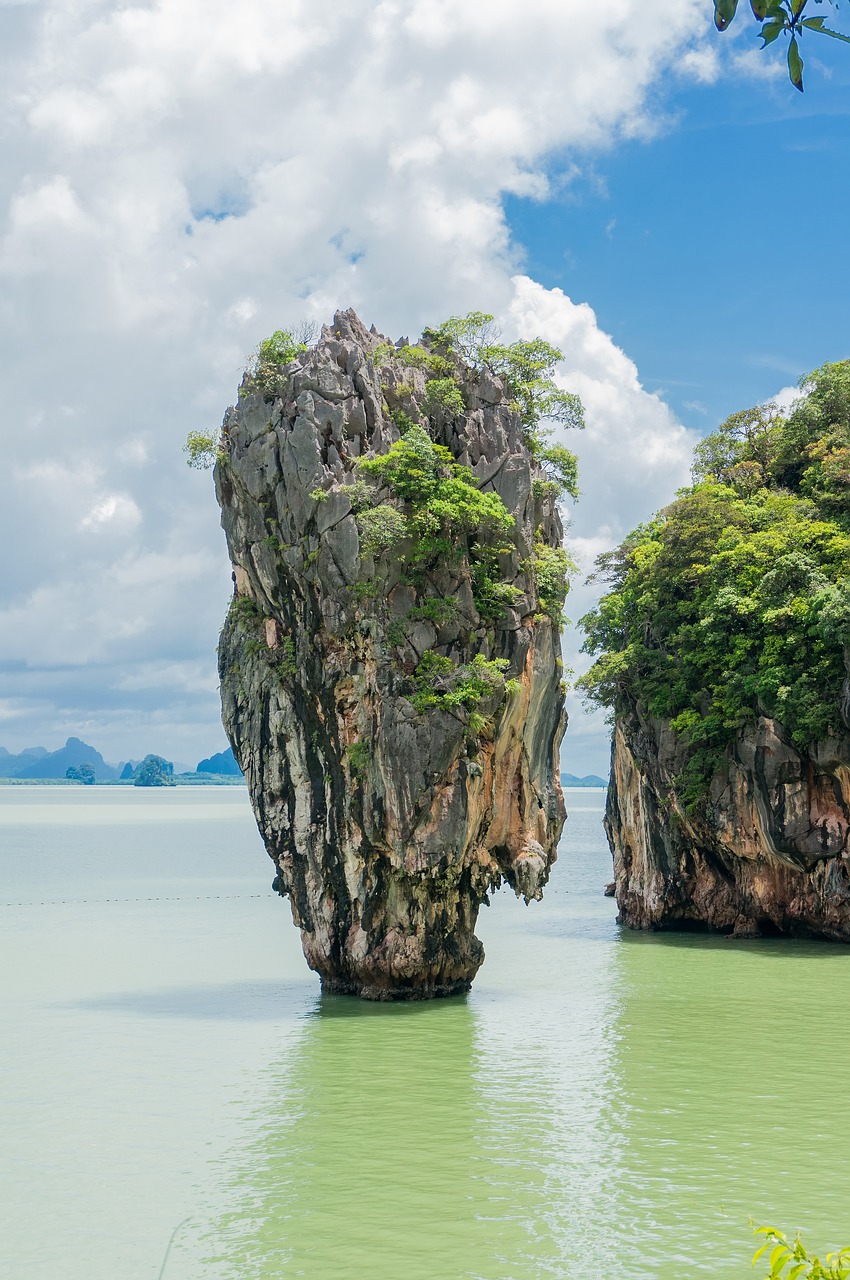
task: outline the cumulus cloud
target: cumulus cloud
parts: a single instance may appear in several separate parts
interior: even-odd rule
[[[0,479],[0,540],[15,548],[0,596],[0,645],[20,703],[3,728],[9,747],[48,737],[87,708],[90,733],[113,756],[149,750],[146,725],[158,723],[203,754],[218,735],[214,681],[175,685],[174,671],[213,663],[212,654],[230,583],[210,487],[182,464],[181,443],[187,431],[217,424],[248,352],[264,334],[292,320],[327,320],[335,307],[353,305],[388,333],[411,333],[448,314],[481,307],[499,313],[506,331],[543,333],[566,350],[563,379],[585,399],[589,427],[578,443],[586,496],[575,517],[575,538],[583,557],[668,497],[685,470],[686,437],[663,403],[642,390],[634,365],[598,327],[591,309],[517,275],[520,251],[511,242],[501,203],[508,191],[541,199],[602,148],[656,127],[660,87],[671,68],[697,81],[711,75],[711,59],[692,31],[706,26],[703,0],[624,0],[597,6],[570,0],[494,0],[483,10],[477,0],[263,0],[163,0],[142,4],[46,2],[13,9],[12,38],[0,56],[5,127],[0,147],[0,321],[5,363],[4,438],[13,463]]]
[[[585,407],[586,430],[561,432],[559,439],[579,456],[582,497],[570,515],[569,548],[579,568],[566,610],[576,623],[597,602],[599,587],[587,581],[598,555],[618,544],[630,530],[671,499],[677,489],[689,482],[692,451],[697,436],[684,428],[658,396],[643,389],[636,366],[600,327],[589,304],[576,304],[559,289],[546,289],[526,277],[514,277],[514,296],[506,312],[512,336],[528,337],[538,333],[566,353],[556,375],[561,385],[580,394]],[[601,711],[589,711],[576,696],[569,697],[570,727],[564,747],[564,764],[572,773],[605,772],[608,730]],[[576,676],[586,670],[592,660],[580,651],[582,636],[574,627],[565,636],[565,661]]]

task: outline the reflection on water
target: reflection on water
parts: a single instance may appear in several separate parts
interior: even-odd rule
[[[747,1218],[804,1229],[811,1242],[832,1246],[850,1241],[850,1098],[843,1084],[850,1052],[850,1024],[847,1015],[850,956],[845,949],[818,943],[731,940],[693,935],[648,935],[623,932],[615,952],[620,995],[615,1069],[620,1093],[611,1120],[621,1135],[617,1213],[637,1256],[654,1260],[652,1275],[680,1277],[682,1262],[701,1260],[705,1273],[720,1277],[744,1276],[751,1239]],[[624,1274],[645,1275],[637,1265]]]
[[[418,1005],[372,1006],[340,997],[321,997],[260,1080],[248,1127],[252,1140],[225,1153],[215,1199],[228,1206],[202,1233],[207,1245],[204,1274],[236,1278],[366,1276],[377,1279],[450,1277],[500,1280],[579,1275],[609,1235],[616,1202],[619,1143],[611,1140],[608,1113],[615,1086],[610,1068],[614,1045],[609,906],[599,895],[599,876],[589,873],[587,890],[608,912],[601,929],[577,910],[572,921],[565,918],[565,893],[555,885],[546,906],[526,909],[504,895],[482,923],[488,960],[471,997]]]
[[[16,897],[3,910],[0,953],[6,1083],[0,1104],[8,1178],[0,1197],[8,1219],[0,1233],[0,1272],[14,1280],[156,1280],[170,1230],[190,1215],[169,1256],[165,1280],[337,1280],[536,1280],[593,1276],[623,1280],[733,1280],[750,1275],[748,1216],[804,1230],[819,1247],[850,1241],[850,1103],[844,1081],[850,1050],[850,950],[829,945],[621,933],[601,890],[611,871],[601,827],[602,793],[573,792],[565,846],[543,903],[526,908],[501,893],[479,922],[488,957],[470,997],[422,1005],[378,1006],[318,994],[284,910],[268,891],[268,871],[242,793],[186,801],[144,797],[144,821],[133,825],[112,792],[93,823],[86,810],[101,803],[97,789],[77,810],[67,791],[54,799],[66,812],[41,824],[21,806],[5,815],[2,854]],[[75,901],[40,905],[45,866],[75,893]]]
[[[234,1154],[236,1203],[221,1223],[227,1277],[366,1274],[396,1277],[401,1259],[408,1277],[479,1274],[500,1277],[512,1274],[504,1259],[523,1257],[534,1247],[529,1235],[527,1207],[533,1204],[541,1173],[533,1156],[504,1141],[501,1163],[483,1150],[481,1138],[493,1121],[486,1109],[486,1093],[476,1082],[475,1015],[463,997],[439,1005],[364,1007],[337,996],[320,1000],[294,1052],[269,1072],[263,1102],[266,1122],[251,1150]],[[505,1192],[520,1189],[518,1201]]]
[[[229,1153],[230,1207],[209,1233],[218,1254],[206,1260],[227,1278],[362,1275],[430,1280],[437,1276],[480,1277],[490,1280],[568,1274],[563,1259],[583,1229],[575,1195],[591,1218],[599,1190],[600,1146],[592,1137],[598,1102],[587,1095],[581,1079],[571,1081],[571,1097],[562,1092],[564,1069],[530,1023],[518,1026],[508,1007],[481,1012],[463,996],[440,1004],[369,1007],[338,996],[319,999],[294,1050],[268,1071],[260,1104],[263,1119],[251,1147]],[[605,1067],[596,1054],[588,1055],[585,1076],[599,1078]]]

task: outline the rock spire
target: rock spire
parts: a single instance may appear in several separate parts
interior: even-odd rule
[[[565,818],[556,760],[565,720],[559,637],[561,595],[553,608],[548,578],[558,568],[562,530],[553,492],[529,450],[521,419],[498,378],[460,366],[454,380],[436,378],[410,350],[390,343],[348,311],[337,314],[314,347],[301,352],[262,384],[246,375],[237,404],[225,416],[215,482],[234,576],[234,597],[221,635],[219,657],[224,725],[246,780],[262,837],[276,870],[274,885],[289,900],[308,964],[321,976],[323,989],[376,999],[433,997],[467,990],[484,958],[474,931],[479,907],[503,880],[527,900],[541,897]],[[430,506],[402,483],[411,460],[434,478]],[[369,470],[362,460],[388,458],[395,444],[399,465]]]

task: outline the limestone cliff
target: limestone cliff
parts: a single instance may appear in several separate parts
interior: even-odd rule
[[[616,895],[621,922],[636,928],[706,928],[742,935],[785,933],[850,941],[850,737],[819,742],[804,753],[794,747],[778,722],[762,716],[752,729],[739,733],[713,776],[706,800],[697,817],[686,813],[674,785],[688,755],[685,746],[665,721],[649,719],[637,707],[617,717],[605,824],[614,857]]]
[[[560,546],[562,529],[552,494],[524,443],[522,425],[497,378],[464,371],[462,413],[437,401],[422,369],[403,363],[393,346],[349,312],[338,313],[315,347],[290,361],[273,390],[244,381],[237,406],[226,414],[215,481],[234,572],[235,594],[219,643],[223,721],[247,784],[280,894],[288,895],[307,961],[320,975],[324,989],[376,998],[422,998],[467,990],[484,956],[474,932],[479,906],[503,879],[527,900],[541,896],[565,817],[556,761],[564,724],[558,621],[541,608],[535,565],[540,548]],[[471,471],[482,491],[498,494],[514,521],[494,551],[510,603],[483,616],[470,569],[469,537],[425,565],[414,547],[364,537],[364,512],[388,509],[381,481],[366,483],[358,459],[385,455],[411,423],[427,423],[431,438]],[[490,664],[477,703],[448,695],[476,678],[475,661]]]

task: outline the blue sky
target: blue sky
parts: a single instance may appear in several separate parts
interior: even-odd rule
[[[659,104],[667,122],[650,141],[628,140],[593,158],[592,166],[546,202],[508,196],[505,207],[512,234],[524,250],[524,270],[548,288],[559,287],[576,300],[589,300],[601,325],[637,364],[644,386],[662,396],[683,424],[702,435],[735,411],[768,399],[825,361],[850,358],[850,255],[844,247],[850,220],[850,52],[837,43],[827,46],[825,63],[810,56],[804,95],[795,92],[783,74],[765,80],[746,76],[679,88]],[[583,709],[571,697],[572,729],[564,743],[563,764],[572,771],[606,773],[606,756],[596,720],[593,733],[583,733]],[[569,172],[570,156],[553,158],[553,172]],[[771,50],[763,63],[783,69],[781,55]]]
[[[663,104],[674,122],[652,142],[628,141],[595,158],[591,171],[547,203],[509,197],[505,206],[512,233],[526,250],[525,269],[547,287],[558,285],[573,298],[591,301],[601,326],[635,359],[646,387],[660,390],[684,423],[703,433],[737,409],[760,401],[821,363],[850,356],[850,253],[847,248],[850,212],[850,48],[834,43],[827,48],[828,66],[822,68],[810,57],[804,96],[795,91],[784,76],[764,82],[747,77],[682,88]],[[765,62],[781,66],[780,55],[765,53]]]
[[[393,338],[474,308],[495,312],[507,338],[540,333],[565,351],[558,378],[586,400],[588,429],[576,439],[585,496],[573,515],[569,540],[583,570],[686,483],[693,440],[732,411],[777,393],[814,365],[848,355],[850,269],[844,248],[850,180],[850,47],[808,36],[805,96],[790,87],[778,54],[760,56],[746,9],[726,36],[714,32],[709,0],[524,0],[241,0],[39,0],[1,5],[8,38],[0,51],[0,362],[4,464],[0,476],[0,743],[12,750],[80,735],[115,760],[152,752],[189,762],[222,747],[214,648],[230,590],[230,573],[209,478],[186,470],[180,448],[188,430],[215,428],[233,397],[248,352],[273,329],[303,320],[329,322],[335,308],[351,306]],[[563,761],[572,772],[605,772],[608,740],[602,719],[574,705]],[[594,602],[580,577],[571,602],[575,618]],[[566,637],[567,660],[581,669],[576,633]]]

